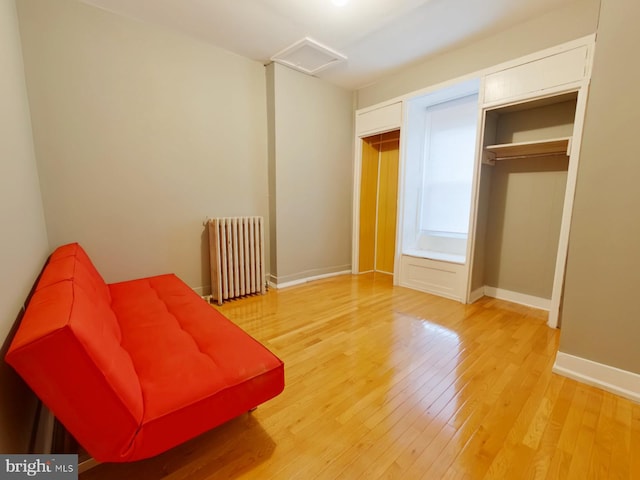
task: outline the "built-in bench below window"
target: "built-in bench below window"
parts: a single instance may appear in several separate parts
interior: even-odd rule
[[[403,250],[403,254],[417,257],[463,264],[465,263],[466,255],[467,235],[463,234],[448,232],[421,231],[416,240],[414,249],[409,247]]]

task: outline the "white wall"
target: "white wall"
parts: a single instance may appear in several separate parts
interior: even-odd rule
[[[353,158],[353,93],[277,64],[268,66],[270,106],[273,116],[273,147],[270,162],[270,175],[274,189],[271,193],[271,203],[275,218],[271,218],[272,246],[276,250],[271,262],[272,282],[279,284],[351,269],[351,238]]]
[[[414,91],[467,74],[593,33],[597,27],[600,0],[577,0],[563,7],[485,38],[470,39],[467,43],[398,71],[358,91],[358,108],[363,108]]]
[[[268,215],[266,100],[264,65],[171,31],[121,17],[72,0],[17,0],[34,132],[35,145],[51,248],[74,240],[82,243],[108,283],[173,271],[193,288],[209,287],[207,236],[202,224],[207,216]]]
[[[4,357],[9,341],[8,337],[49,252],[33,146],[30,118],[15,4],[14,0],[0,0],[0,218],[1,231],[0,240],[0,338],[4,344],[0,351],[0,358]],[[0,359],[0,453],[25,452],[28,445],[35,405],[35,399],[4,361]]]

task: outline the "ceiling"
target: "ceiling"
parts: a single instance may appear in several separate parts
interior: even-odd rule
[[[125,16],[177,30],[238,54],[267,64],[273,55],[305,37],[309,37],[347,56],[347,60],[317,73],[316,76],[349,89],[362,87],[397,69],[448,49],[466,44],[575,1],[571,0],[350,0],[343,6],[336,6],[332,0],[80,0],[86,3]]]

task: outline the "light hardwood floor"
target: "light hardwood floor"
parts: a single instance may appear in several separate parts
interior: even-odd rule
[[[560,333],[547,327],[544,312],[486,298],[470,306],[392,285],[389,276],[370,274],[332,278],[225,304],[220,310],[285,361],[286,391],[251,414],[246,414],[160,456],[134,464],[103,464],[83,474],[81,479],[374,479],[381,478],[414,479],[604,479],[609,478],[640,479],[640,405],[551,373]]]

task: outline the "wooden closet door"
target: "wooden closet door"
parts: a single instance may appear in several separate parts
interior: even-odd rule
[[[381,135],[379,171],[378,212],[375,271],[393,274],[394,266],[396,231],[398,183],[399,146],[399,132],[396,131]]]
[[[361,273],[375,270],[376,217],[377,211],[378,170],[379,160],[379,152],[377,146],[372,144],[378,136],[362,140],[360,204],[359,233],[359,267],[358,271]]]
[[[392,274],[394,269],[397,205],[399,150],[399,131],[395,131],[362,139],[359,235],[359,272],[379,271]]]

